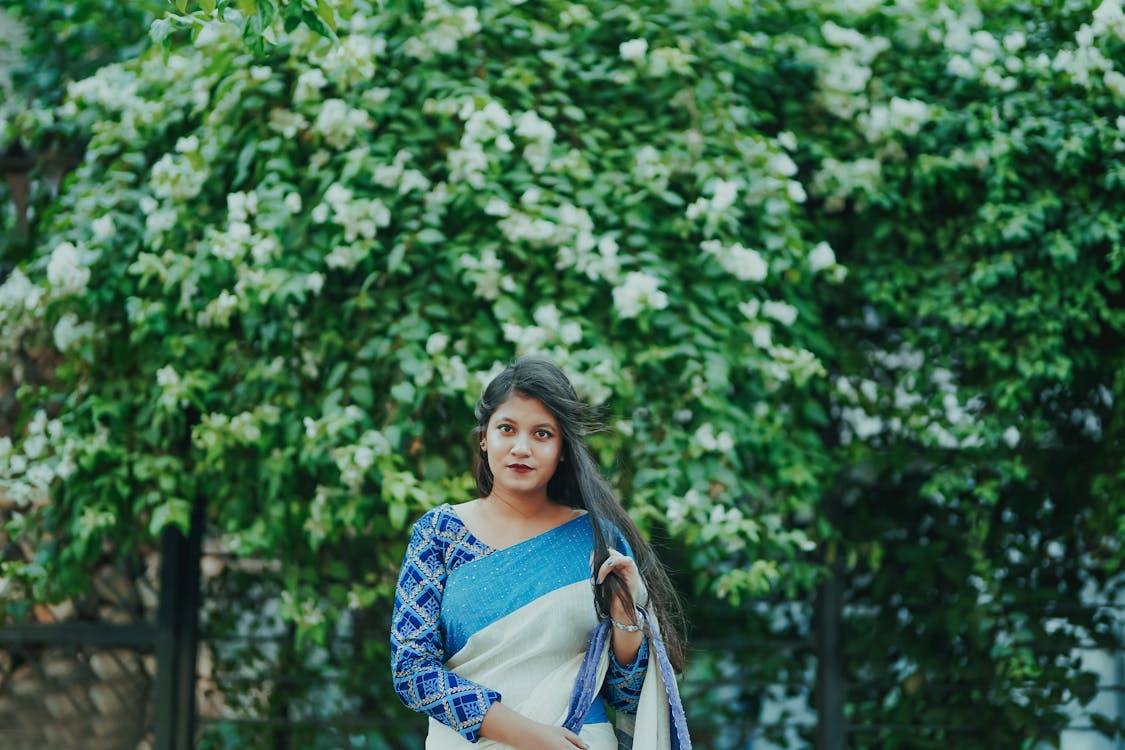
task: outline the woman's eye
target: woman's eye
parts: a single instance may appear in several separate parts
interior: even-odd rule
[[[546,430],[537,430],[536,435],[541,439],[549,439],[553,434]]]
[[[499,425],[497,429],[502,432],[510,432],[512,429],[510,425],[502,424],[503,425]]]

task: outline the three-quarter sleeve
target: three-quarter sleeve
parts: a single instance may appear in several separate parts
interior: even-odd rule
[[[501,695],[444,668],[445,648],[440,623],[441,603],[448,573],[443,540],[435,533],[435,517],[432,511],[415,524],[400,572],[391,623],[391,664],[395,691],[408,708],[428,715],[453,729],[470,742],[476,743],[485,714]]]
[[[603,695],[611,706],[616,710],[635,715],[638,710],[638,704],[649,661],[649,642],[646,636],[640,645],[637,655],[630,664],[621,665],[610,648],[610,661],[602,691]]]

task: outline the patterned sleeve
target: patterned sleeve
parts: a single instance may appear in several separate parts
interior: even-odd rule
[[[621,665],[610,648],[610,662],[603,688],[603,695],[614,709],[633,715],[637,715],[639,699],[649,660],[649,642],[647,636],[642,642],[635,659],[628,665]]]
[[[646,675],[649,658],[649,644],[647,636],[643,639],[636,658],[627,666],[619,663],[611,647],[610,652],[610,662],[603,687],[603,695],[614,709],[636,716],[642,686]],[[614,528],[614,546],[625,555],[632,557],[633,551],[627,540],[621,532]],[[637,602],[643,606],[646,602]]]
[[[396,591],[391,627],[391,662],[395,692],[408,708],[425,714],[448,726],[472,743],[478,742],[480,726],[488,709],[502,697],[499,693],[467,680],[444,668],[444,641],[440,627],[440,612],[447,572],[441,541],[434,532],[434,515],[427,514],[415,524],[401,569]]]

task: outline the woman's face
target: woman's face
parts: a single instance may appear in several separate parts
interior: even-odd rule
[[[509,497],[520,496],[530,499],[545,498],[548,484],[560,461],[562,450],[562,438],[556,419],[538,400],[515,392],[495,410],[488,422],[483,439],[488,461],[493,477],[493,493]]]

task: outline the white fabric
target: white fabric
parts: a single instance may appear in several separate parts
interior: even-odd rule
[[[593,614],[589,581],[583,581],[553,591],[473,634],[463,648],[444,663],[446,668],[464,677],[501,693],[503,705],[536,722],[562,726],[591,631],[597,623]],[[618,712],[618,726],[632,734],[636,727],[633,750],[671,750],[666,694],[656,660],[652,655],[643,684],[637,719]],[[483,737],[474,745],[445,725],[431,718],[425,750],[514,750],[510,746]],[[591,750],[619,750],[612,723],[585,725],[580,734]],[[609,644],[599,661],[599,685],[609,667]]]

